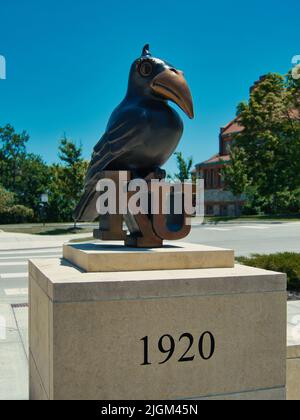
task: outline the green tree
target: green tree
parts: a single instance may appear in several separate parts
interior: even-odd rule
[[[20,176],[20,169],[22,162],[26,156],[26,145],[29,139],[28,134],[24,131],[21,133],[16,133],[15,129],[9,124],[1,128],[0,129],[0,178],[3,186],[11,191],[15,190],[17,178]]]
[[[83,191],[85,177],[88,166],[88,162],[83,159],[82,154],[82,145],[77,146],[73,141],[69,140],[64,136],[61,140],[59,147],[59,157],[63,164],[55,164],[50,167],[51,181],[49,190],[49,216],[51,220],[60,221],[72,221],[72,214],[80,198]]]
[[[62,162],[64,162],[63,178],[64,190],[64,195],[69,201],[72,206],[73,210],[81,196],[83,189],[84,181],[88,165],[88,163],[83,159],[82,154],[82,145],[77,146],[74,142],[64,137],[61,141],[59,148],[59,156]]]
[[[249,183],[245,167],[247,163],[247,158],[243,148],[239,149],[234,148],[230,152],[230,164],[226,164],[223,168],[221,173],[226,181],[226,187],[232,192],[236,199],[235,204],[236,210],[235,214],[239,214],[239,202],[243,193],[248,190]]]
[[[18,223],[29,222],[33,221],[34,215],[33,210],[29,208],[22,205],[15,204],[15,194],[10,192],[6,190],[0,185],[0,224]]]
[[[175,179],[180,181],[181,182],[192,179],[192,175],[193,161],[192,157],[191,157],[186,160],[183,155],[182,152],[176,152],[175,154],[178,171],[174,176]]]
[[[24,131],[17,134],[14,128],[9,124],[0,129],[0,178],[4,187],[15,194],[15,200],[17,205],[21,205],[33,209],[37,218],[39,211],[40,194],[47,189],[49,182],[49,171],[47,166],[40,156],[27,153],[26,146],[29,140],[29,135]]]
[[[9,207],[13,206],[15,199],[14,194],[4,189],[3,186],[0,185],[0,213],[1,213]]]
[[[49,183],[50,169],[40,156],[33,154],[27,154],[21,163],[20,168],[20,176],[16,183],[15,191],[17,195],[19,203],[33,209],[36,215],[39,215],[40,201],[41,194],[49,190],[50,181]]]
[[[238,105],[238,114],[240,123],[245,129],[235,137],[231,153],[232,167],[225,169],[225,181],[233,192],[246,192],[248,188],[255,192],[254,197],[255,205],[263,211],[270,213],[294,210],[297,199],[297,191],[300,186],[300,128],[299,121],[295,114],[295,110],[299,104],[297,97],[300,88],[290,79],[277,74],[268,74],[252,89],[249,102]]]

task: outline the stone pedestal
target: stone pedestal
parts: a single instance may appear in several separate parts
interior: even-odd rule
[[[65,259],[87,272],[113,272],[136,271],[189,269],[206,268],[230,268],[234,267],[235,262],[233,250],[194,244],[176,243],[167,241],[165,247],[150,249],[124,247],[121,242],[107,242],[105,243],[73,244],[66,244],[63,248],[63,255]]]
[[[226,268],[108,272],[88,273],[65,260],[50,260],[30,261],[30,399],[86,399],[98,400],[109,399],[284,399],[286,383],[286,280],[285,275],[242,266]]]

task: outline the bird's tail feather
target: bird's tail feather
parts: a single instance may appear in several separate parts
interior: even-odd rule
[[[80,221],[84,222],[93,221],[99,216],[97,211],[96,204],[97,196],[96,191],[92,189],[93,190],[87,190],[82,197],[73,214],[73,218],[78,222]]]

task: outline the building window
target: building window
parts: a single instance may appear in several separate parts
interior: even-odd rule
[[[205,188],[208,188],[209,181],[208,178],[208,172],[206,169],[204,172]]]
[[[228,206],[226,205],[221,205],[220,212],[221,212],[221,216],[228,216]]]
[[[221,174],[219,170],[218,169],[217,176],[217,188],[221,188]]]
[[[206,214],[208,215],[212,215],[214,214],[214,210],[212,205],[207,205],[206,208]]]
[[[210,170],[210,187],[213,188],[214,188],[215,178],[214,174],[215,176],[215,174],[214,170]]]
[[[225,182],[224,175],[220,173],[220,187],[223,188],[224,188],[225,184]]]

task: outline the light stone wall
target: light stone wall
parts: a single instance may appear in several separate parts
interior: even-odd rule
[[[235,202],[237,198],[231,191],[216,189],[206,189],[205,192],[205,202]],[[243,194],[239,197],[239,201],[244,201],[246,198],[246,196],[247,195]]]

